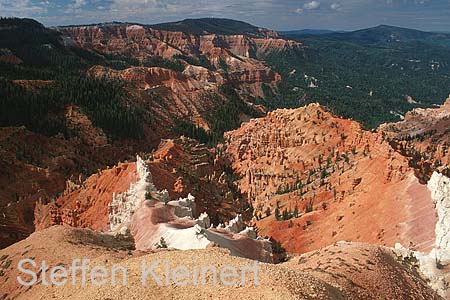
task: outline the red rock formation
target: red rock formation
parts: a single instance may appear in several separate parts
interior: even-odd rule
[[[112,199],[113,193],[121,193],[127,190],[132,182],[137,181],[135,163],[122,163],[111,169],[104,170],[91,176],[76,190],[68,193],[55,201],[44,205],[38,204],[36,208],[36,230],[41,230],[53,225],[65,225],[77,227],[85,227],[100,231],[109,230],[108,217],[108,206]]]
[[[61,27],[57,29],[64,35],[68,37],[81,46],[88,49],[94,49],[112,53],[142,58],[150,56],[159,56],[168,58],[178,54],[186,54],[195,56],[199,53],[208,54],[212,49],[220,48],[229,51],[235,55],[245,57],[261,57],[274,50],[279,49],[301,49],[302,46],[297,42],[279,38],[276,33],[270,32],[263,33],[256,37],[247,35],[225,35],[209,34],[197,35],[180,32],[157,30],[145,26],[122,24],[110,24],[99,26],[77,26]]]
[[[302,45],[297,42],[281,39],[273,32],[263,30],[255,36],[239,35],[221,35],[213,34],[191,35],[185,33],[156,30],[146,26],[123,24],[110,24],[99,26],[75,26],[58,28],[66,38],[66,42],[71,41],[81,47],[106,53],[136,58],[142,61],[150,57],[172,58],[176,55],[183,55],[198,59],[206,59],[211,66],[210,70],[183,62],[186,68],[182,75],[171,71],[152,68],[147,70],[134,68],[123,71],[121,76],[127,78],[137,84],[138,88],[146,88],[153,87],[152,91],[164,98],[169,98],[174,105],[170,105],[174,110],[179,109],[183,115],[184,103],[199,108],[206,97],[205,92],[214,92],[217,86],[226,82],[239,86],[243,93],[251,95],[253,99],[257,97],[263,97],[262,84],[273,84],[281,80],[280,75],[268,68],[262,60],[269,54],[275,51],[284,50],[302,51]],[[160,80],[167,81],[162,91],[155,88]],[[204,92],[192,95],[193,89],[200,90]],[[172,79],[173,85],[169,84],[168,78]],[[195,110],[191,115],[197,115]],[[155,78],[154,85],[151,78]]]
[[[192,140],[184,138],[180,139],[163,141],[158,149],[149,157],[148,166],[153,178],[153,182],[158,190],[167,189],[172,200],[181,197],[187,197],[190,192],[196,199],[196,217],[203,212],[207,212],[214,224],[231,220],[244,205],[239,195],[234,195],[229,186],[230,181],[224,171],[226,166],[221,160],[216,160],[214,154],[204,146]],[[85,227],[100,231],[109,230],[108,207],[112,200],[114,194],[122,193],[128,190],[131,184],[137,181],[136,167],[134,163],[122,163],[117,166],[97,173],[91,176],[78,187],[73,190],[69,189],[65,195],[48,204],[38,204],[35,214],[36,229],[41,230],[55,224],[60,224],[81,227]],[[180,189],[180,178],[183,184]]]
[[[92,123],[86,115],[80,111],[78,107],[70,105],[66,109],[66,113],[67,127],[70,131],[74,132],[82,141],[82,143],[86,145],[99,147],[104,146],[108,144],[108,140],[106,134],[99,128],[94,127]]]
[[[8,64],[17,65],[22,63],[22,60],[15,55],[14,54],[11,50],[3,48],[4,49],[0,49],[0,62]]]
[[[416,169],[416,174],[424,183],[428,181],[433,171],[436,169],[450,177],[450,137],[449,133],[450,123],[450,97],[443,105],[438,108],[422,109],[416,109],[406,114],[403,121],[396,123],[390,123],[381,125],[379,130],[383,133],[397,151],[408,157],[411,165]]]
[[[433,202],[425,185],[420,184],[406,158],[395,152],[381,135],[363,130],[357,122],[335,117],[316,104],[294,110],[278,110],[270,113],[264,118],[253,120],[236,130],[226,134],[226,149],[235,171],[243,178],[237,182],[242,193],[247,194],[254,207],[255,222],[261,234],[279,239],[289,252],[302,252],[320,248],[340,240],[360,241],[391,246],[398,242],[429,250],[434,240],[435,215]],[[281,217],[286,209],[286,219],[297,210],[299,217],[284,221],[275,221],[275,211],[278,206]],[[265,215],[270,210],[270,217]]]
[[[130,149],[123,145],[119,148],[110,144],[99,147],[85,143],[82,138],[75,136],[68,140],[58,136],[50,138],[42,135],[33,133],[23,128],[9,127],[11,128],[0,128],[0,180],[0,248],[8,245],[24,238],[34,231],[34,210],[37,202],[45,204],[50,202],[64,191],[67,182],[71,179],[75,182],[80,181],[73,179],[88,175],[99,168],[103,168],[120,160],[128,158],[128,153]]]

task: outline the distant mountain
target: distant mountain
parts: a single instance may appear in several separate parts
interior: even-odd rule
[[[422,42],[445,46],[450,46],[450,34],[446,33],[428,32],[417,30],[385,25],[380,25],[376,27],[343,33],[334,33],[326,34],[326,37],[336,39],[365,44],[406,42]]]
[[[280,34],[285,35],[319,35],[335,33],[338,31],[329,30],[315,29],[303,29],[301,30],[296,30],[284,31],[280,31]]]
[[[205,34],[235,35],[239,35],[243,34],[251,36],[256,36],[260,35],[264,36],[267,32],[276,33],[274,31],[255,26],[245,22],[231,19],[221,18],[201,18],[197,19],[185,19],[180,21],[154,24],[146,24],[134,22],[116,22],[118,21],[111,22],[95,23],[83,25],[73,25],[57,26],[60,28],[68,28],[80,26],[90,26],[103,27],[118,26],[139,25],[147,28],[151,28],[156,30],[160,30],[176,32],[183,32],[189,34],[194,34],[198,35]]]
[[[279,107],[281,101],[285,107],[295,107],[300,102],[318,102],[332,109],[335,114],[356,119],[369,128],[375,128],[380,124],[390,120],[397,121],[408,111],[417,107],[425,107],[441,103],[449,95],[450,77],[450,36],[443,33],[427,32],[383,25],[377,27],[344,33],[317,34],[313,35],[289,34],[284,37],[301,42],[305,50],[300,55],[287,53],[276,53],[265,60],[283,79],[276,95],[271,99],[265,99],[268,106]],[[407,102],[410,97],[416,100]]]
[[[206,33],[215,34],[258,34],[261,30],[260,28],[245,22],[230,19],[218,18],[202,18],[200,19],[186,19],[181,21],[175,22],[165,23],[150,25],[151,28],[162,30],[173,31],[179,31],[184,32],[190,34],[202,34]]]

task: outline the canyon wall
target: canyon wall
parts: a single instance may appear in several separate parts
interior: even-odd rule
[[[300,253],[317,249],[341,240],[358,241],[389,246],[393,246],[399,241],[416,249],[429,251],[433,246],[435,238],[434,231],[436,220],[433,200],[425,185],[420,184],[406,158],[393,150],[380,134],[364,130],[357,122],[336,117],[317,104],[311,104],[305,107],[291,110],[286,109],[270,112],[265,118],[253,119],[240,128],[225,135],[226,151],[234,170],[242,179],[236,181],[240,190],[253,204],[254,221],[261,234],[276,238],[290,253]]]
[[[95,66],[89,73],[98,76],[112,75],[130,83],[133,88],[132,94],[145,108],[150,110],[160,122],[173,123],[172,116],[188,120],[206,129],[211,125],[207,120],[210,112],[216,110],[219,105],[226,101],[226,97],[214,97],[218,92],[218,88],[224,84],[232,84],[237,88],[242,99],[250,103],[257,98],[264,98],[263,85],[267,85],[274,89],[276,84],[281,80],[281,76],[265,64],[263,60],[266,55],[280,51],[303,51],[303,47],[300,43],[280,38],[274,33],[263,31],[257,36],[245,35],[191,34],[179,32],[156,30],[146,26],[126,24],[106,24],[95,26],[73,26],[57,28],[62,34],[66,44],[92,51],[99,55],[125,57],[137,60],[129,69],[117,71]],[[176,59],[181,63],[184,71],[163,69],[158,67],[149,68],[139,67],[147,64],[147,59],[161,58],[172,61]],[[160,136],[169,137],[168,132],[161,132]]]
[[[407,113],[404,120],[400,122],[384,124],[380,126],[379,130],[384,134],[396,151],[409,158],[410,165],[415,168],[417,177],[425,184],[430,178],[434,170],[437,170],[448,177],[450,174],[450,153],[449,149],[450,143],[449,137],[450,119],[450,99],[447,99],[444,104],[436,108],[431,108],[423,109],[419,108]]]

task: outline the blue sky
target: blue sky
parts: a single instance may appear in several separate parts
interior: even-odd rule
[[[450,31],[450,0],[257,0],[126,0],[0,0],[0,16],[30,17],[38,20],[46,25],[57,25],[80,24],[114,21],[125,21],[152,24],[162,22],[180,20],[186,18],[209,17],[222,17],[242,20],[253,24],[278,30],[303,29],[303,28],[348,30],[369,27],[381,24],[386,24],[427,30],[442,31]]]

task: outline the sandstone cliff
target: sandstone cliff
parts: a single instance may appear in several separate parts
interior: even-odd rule
[[[262,235],[268,235],[280,240],[289,252],[301,252],[315,250],[340,240],[361,241],[382,245],[393,246],[398,241],[417,249],[430,250],[433,245],[436,220],[433,201],[425,185],[420,184],[406,158],[395,152],[380,134],[366,131],[356,122],[335,117],[316,104],[293,110],[278,110],[270,113],[264,118],[251,120],[240,128],[225,135],[226,150],[233,164],[233,168],[242,178],[237,183],[242,193],[247,194],[254,207],[254,220]],[[278,222],[275,215],[279,211]]]
[[[415,167],[417,176],[425,183],[429,180],[434,170],[438,170],[443,173],[449,176],[450,153],[448,149],[450,144],[449,136],[450,120],[450,99],[447,99],[445,103],[438,108],[420,109],[416,109],[406,114],[403,121],[396,123],[390,123],[381,125],[379,130],[383,132],[392,145],[396,150],[409,158],[411,166]]]
[[[34,231],[33,216],[36,203],[49,203],[61,195],[67,186],[80,184],[87,176],[99,168],[103,168],[110,164],[114,164],[118,160],[127,158],[126,147],[120,149],[110,144],[104,145],[100,135],[94,134],[89,128],[90,121],[82,118],[77,118],[77,122],[73,124],[75,130],[79,130],[79,134],[68,140],[58,136],[50,138],[39,134],[33,133],[22,127],[0,128],[0,164],[2,171],[0,175],[0,241],[0,247],[5,247],[26,237]]]

